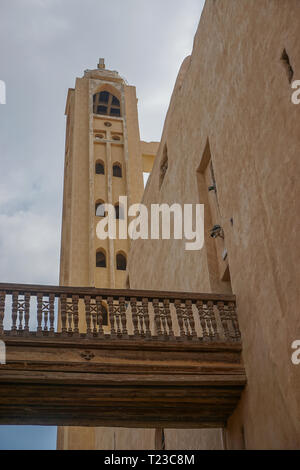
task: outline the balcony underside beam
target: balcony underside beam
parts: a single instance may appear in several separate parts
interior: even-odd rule
[[[7,354],[7,364],[0,366],[0,424],[82,426],[97,426],[147,428],[218,428],[224,426],[237,405],[246,382],[245,372],[241,362],[241,344],[206,344],[198,341],[182,342],[160,341],[162,342],[104,340],[55,338],[20,338],[7,336],[6,340]]]

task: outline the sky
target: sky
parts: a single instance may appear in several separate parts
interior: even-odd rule
[[[0,79],[6,83],[6,105],[0,104],[0,282],[58,285],[63,178],[65,125],[64,112],[68,88],[75,86],[75,77],[81,77],[86,69],[96,69],[99,57],[105,57],[107,69],[116,70],[132,85],[136,85],[139,102],[139,114],[141,137],[145,141],[160,140],[164,121],[177,75],[183,59],[191,53],[194,37],[200,18],[204,0],[105,0],[0,0]],[[0,427],[0,449],[56,449],[56,428]]]

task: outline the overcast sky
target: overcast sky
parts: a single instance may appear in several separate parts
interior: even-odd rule
[[[83,75],[84,70],[96,68],[99,57],[105,57],[107,69],[116,70],[137,88],[141,136],[143,140],[160,140],[163,124],[176,77],[182,61],[192,50],[193,39],[205,0],[103,0],[0,0],[0,79],[5,81],[7,89],[7,104],[0,107],[0,282],[12,282],[46,284],[58,284],[64,152],[65,122],[64,112],[67,90],[75,85],[75,78]],[[55,448],[55,433],[52,429],[37,432],[0,428],[0,448]]]

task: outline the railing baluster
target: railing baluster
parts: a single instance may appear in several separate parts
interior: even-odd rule
[[[91,296],[85,296],[84,302],[85,302],[86,323],[87,331],[87,337],[93,337],[91,336],[97,337],[101,334],[103,337],[103,318],[102,301],[102,297],[97,296],[94,303],[92,303],[93,298],[92,300]]]
[[[142,311],[142,307],[139,307],[139,313],[138,317],[140,328],[140,335],[143,337],[147,336],[146,335],[146,330],[144,318],[144,315]]]
[[[168,326],[168,331],[167,335],[171,338],[175,337],[174,336],[172,321],[170,309],[170,301],[166,299],[165,301],[164,299],[164,307],[166,318],[165,318],[167,326]]]
[[[79,336],[79,317],[78,310],[79,296],[73,295],[72,298],[72,308],[73,318],[74,330],[74,334],[75,336]]]
[[[234,340],[238,342],[241,340],[241,334],[238,321],[236,309],[236,305],[232,302],[229,302],[228,307],[229,312],[233,327],[234,332],[233,337]]]
[[[217,325],[214,312],[214,303],[213,301],[209,301],[208,303],[207,301],[207,307],[209,312],[210,322],[212,330],[212,340],[217,340],[219,339],[219,335],[217,329]]]
[[[162,331],[163,336],[166,338],[168,337],[168,331],[167,324],[167,320],[165,315],[161,315],[161,319]]]
[[[66,336],[67,334],[67,295],[65,294],[61,294],[60,299],[60,306],[61,320],[61,324],[62,336]]]
[[[85,296],[84,300],[85,304],[86,326],[87,332],[87,336],[90,337],[92,336],[91,323],[91,297],[89,296]]]
[[[192,307],[193,306],[192,301],[188,300],[186,302],[186,309],[189,321],[190,328],[191,330],[191,334],[192,338],[196,338],[197,336],[197,334],[195,330],[195,322]]]
[[[114,301],[113,297],[109,297],[107,301],[108,305],[109,316],[110,320],[111,328],[111,337],[113,337],[116,335],[115,326],[115,318],[114,311],[115,313],[114,305]]]
[[[153,299],[153,303],[154,313],[155,317],[154,317],[156,329],[156,334],[158,337],[162,336],[161,324],[160,309],[159,304],[159,300],[157,299]]]
[[[120,315],[118,313],[115,315],[116,329],[116,333],[119,338],[122,334],[120,327],[121,325],[120,319]]]
[[[55,330],[54,321],[55,323],[55,305],[54,307],[55,301],[55,296],[54,294],[50,294],[49,297],[49,305],[50,323],[50,336],[54,336]]]
[[[125,301],[126,299],[122,297],[121,299],[120,297],[120,311],[122,327],[122,335],[124,336],[128,336],[127,326],[126,309],[126,305]]]
[[[73,330],[73,302],[71,303],[70,304],[69,299],[67,299],[66,305],[68,328],[68,334],[72,334]]]
[[[144,321],[146,330],[145,331],[145,336],[147,337],[151,337],[150,324],[149,309],[149,305],[148,307],[149,302],[147,298],[143,298],[142,301],[142,305]]]
[[[181,300],[175,300],[175,306],[178,323],[179,324],[180,336],[181,339],[185,339],[185,335],[183,323],[182,306]]]
[[[37,295],[37,336],[42,336],[42,318],[43,300],[43,294],[38,293],[40,294]]]
[[[48,324],[49,310],[50,306],[49,301],[47,301],[43,300],[43,305],[42,309],[43,321],[44,328],[43,330],[45,334],[48,333]]]
[[[210,311],[208,307],[208,303],[207,301],[205,308],[203,308],[204,316],[206,324],[206,329],[207,327],[209,341],[212,341],[213,339],[214,333],[213,331],[211,318]]]
[[[133,332],[134,336],[138,336],[139,335],[138,320],[137,299],[135,298],[131,298],[130,301],[131,310],[133,326]]]
[[[104,334],[103,325],[103,308],[102,297],[98,297],[100,296],[96,297],[96,308],[98,319],[98,330],[97,334],[101,336],[105,335]]]
[[[12,299],[12,326],[11,330],[13,334],[16,334],[17,330],[17,326],[18,308],[18,301],[19,293],[17,292],[13,292]]]
[[[30,312],[30,299],[31,297],[29,293],[26,293],[25,296],[24,306],[25,310],[24,321],[24,329],[25,335],[27,335],[29,334],[29,330]]]
[[[210,313],[212,321],[213,331],[214,329],[214,335],[213,340],[216,341],[220,341],[220,334],[219,330],[215,313],[215,303],[216,302],[212,301],[212,305],[210,307]]]
[[[92,310],[92,316],[93,332],[93,336],[97,337],[98,335],[98,313],[97,304],[91,306]]]
[[[4,323],[5,307],[6,293],[4,292],[0,292],[0,335],[3,335],[4,329]]]
[[[188,339],[191,335],[190,335],[188,319],[186,313],[186,311],[183,315],[183,323],[185,331],[185,335]]]
[[[205,317],[205,312],[203,306],[203,301],[197,301],[197,307],[199,315],[201,328],[202,328],[203,337],[203,341],[206,342],[208,342],[210,338],[209,335],[209,331],[207,327],[207,323]]]
[[[24,308],[24,300],[19,299],[18,302],[18,310],[17,308],[18,314],[19,325],[18,329],[19,333],[22,333],[23,331],[23,326]]]
[[[222,325],[225,338],[226,342],[230,340],[230,334],[228,326],[227,317],[224,307],[224,302],[218,302],[217,304],[220,317]]]

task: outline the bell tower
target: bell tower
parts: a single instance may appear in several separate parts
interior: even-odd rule
[[[130,243],[130,239],[99,240],[96,235],[96,225],[105,214],[103,203],[109,203],[115,207],[117,229],[124,215],[118,206],[119,196],[127,196],[129,205],[141,202],[144,189],[143,172],[151,171],[159,143],[140,142],[136,91],[135,87],[128,85],[125,79],[120,76],[118,72],[106,69],[104,59],[100,59],[96,70],[85,70],[83,78],[77,78],[74,90],[69,88],[65,113],[67,118],[66,129],[65,161],[60,273],[60,285],[105,288],[124,288],[129,286],[126,282],[126,269]],[[96,430],[81,428],[58,428],[58,449],[90,449],[97,448],[95,441]],[[79,312],[79,331],[85,331],[84,315]]]

